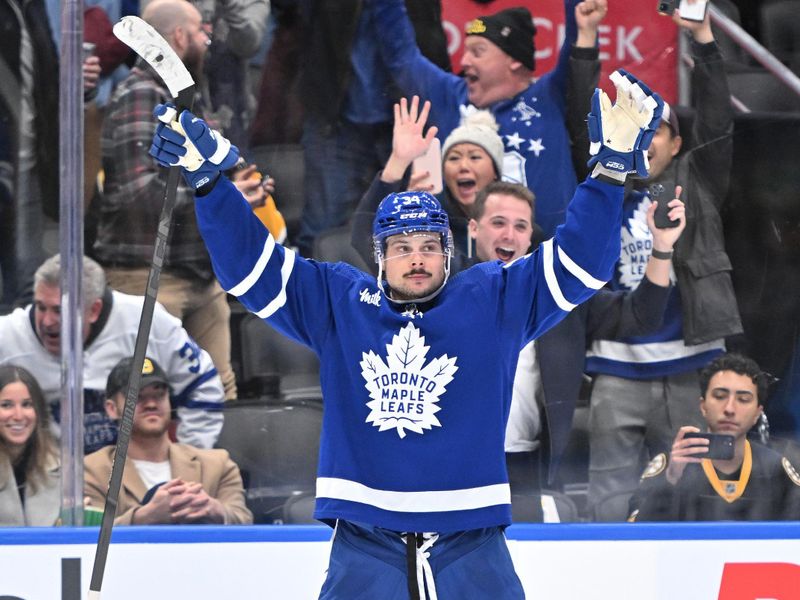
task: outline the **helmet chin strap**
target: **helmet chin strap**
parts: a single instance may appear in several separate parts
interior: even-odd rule
[[[387,299],[394,304],[403,305],[415,303],[423,303],[433,299],[440,294],[449,279],[451,263],[451,252],[448,248],[444,253],[446,257],[444,268],[444,278],[442,283],[436,290],[425,296],[418,298],[406,300],[399,300],[391,297],[391,287],[388,291],[384,288],[383,281],[383,268],[384,260],[382,256],[378,262],[379,268],[377,279],[378,287]]]

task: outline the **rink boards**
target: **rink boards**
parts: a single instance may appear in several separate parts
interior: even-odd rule
[[[610,524],[518,525],[507,529],[510,550],[529,599],[672,600],[676,598],[732,600],[767,598],[786,600],[800,598],[800,522],[732,524]],[[183,526],[141,527],[121,527],[114,530],[101,595],[111,600],[140,600],[144,598],[189,598],[193,600],[246,599],[316,599],[327,563],[331,530],[322,526],[187,527]],[[98,528],[0,529],[0,598],[7,600],[75,600],[87,598]]]

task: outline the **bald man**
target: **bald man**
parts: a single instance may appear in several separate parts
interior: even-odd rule
[[[128,77],[120,83],[108,106],[102,132],[102,160],[105,178],[95,251],[97,260],[105,267],[109,286],[122,292],[141,295],[145,290],[167,175],[148,154],[153,132],[152,107],[171,98],[161,79],[143,60],[138,59]],[[214,277],[210,261],[197,229],[194,212],[192,191],[181,183],[177,191],[172,233],[161,278],[158,299],[170,313],[183,320],[184,327],[199,346],[209,353],[222,380],[226,399],[236,398],[236,382],[230,363],[229,309],[225,294]],[[142,17],[160,33],[187,67],[197,82],[200,78],[211,31],[196,8],[186,0],[154,0],[144,7]],[[204,113],[195,103],[195,112]]]
[[[155,0],[148,3],[142,11],[142,18],[152,26],[171,46],[184,63],[197,82],[201,77],[204,58],[211,39],[211,25],[203,22],[200,12],[194,5],[184,0]]]

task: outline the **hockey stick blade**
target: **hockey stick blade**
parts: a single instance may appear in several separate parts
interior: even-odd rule
[[[194,82],[188,70],[172,48],[153,27],[137,16],[125,16],[113,26],[113,33],[117,38],[128,46],[154,69],[168,88],[173,98],[177,98],[180,92],[187,88],[194,86]]]
[[[141,382],[143,365],[159,286],[160,276],[166,254],[180,173],[180,167],[169,168],[150,271],[134,348],[133,362],[127,388],[123,413],[119,423],[117,441],[90,582],[89,600],[100,600],[100,594],[127,454]],[[191,110],[195,91],[194,82],[188,71],[168,43],[148,24],[136,16],[125,17],[113,27],[113,31],[117,37],[132,49],[156,71],[172,94],[179,114],[184,109]]]

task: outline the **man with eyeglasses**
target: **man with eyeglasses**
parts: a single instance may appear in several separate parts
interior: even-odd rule
[[[102,142],[102,162],[105,176],[103,192],[100,196],[98,232],[93,256],[104,266],[109,286],[124,293],[141,296],[145,290],[167,175],[147,153],[152,133],[152,106],[171,97],[154,69],[138,58],[129,76],[119,84],[109,104],[103,125]],[[178,185],[172,231],[157,299],[173,315],[181,319],[185,328],[200,347],[208,352],[221,378],[227,400],[236,398],[236,383],[230,360],[230,312],[225,293],[214,277],[210,260],[199,233],[193,209],[193,192],[188,186]],[[197,82],[201,79],[211,30],[192,3],[183,0],[155,0],[145,6],[142,16],[170,44]]]
[[[497,261],[484,263],[450,277],[453,243],[447,214],[435,198],[424,191],[389,194],[378,207],[373,224],[373,242],[379,273],[377,279],[345,263],[329,264],[306,260],[278,244],[256,218],[239,192],[220,173],[236,162],[238,150],[187,111],[178,116],[185,135],[171,128],[176,108],[160,104],[154,112],[161,121],[149,152],[164,165],[181,165],[184,178],[195,188],[198,223],[222,285],[249,309],[282,333],[312,348],[320,356],[320,376],[325,403],[316,492],[316,518],[335,526],[330,565],[320,598],[327,600],[361,597],[399,600],[442,597],[517,600],[525,596],[502,533],[512,519],[503,443],[519,349],[551,327],[604,284],[618,255],[623,184],[629,172],[646,173],[646,149],[661,115],[662,100],[629,74],[619,71],[611,77],[617,87],[616,105],[597,90],[589,117],[591,136],[596,143],[592,175],[577,189],[564,223],[537,251],[508,264]],[[190,172],[186,167],[186,154],[203,158],[202,165]]]

